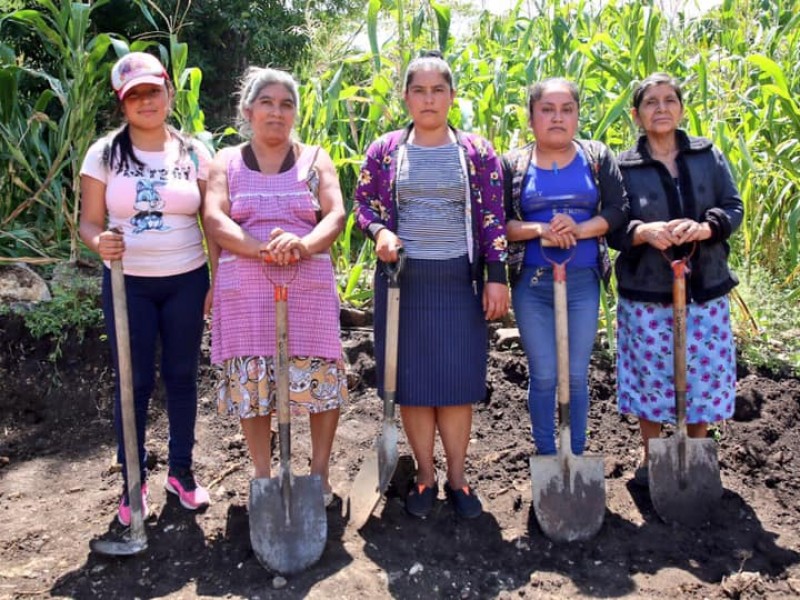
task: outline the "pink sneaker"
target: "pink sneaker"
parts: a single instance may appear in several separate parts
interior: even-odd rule
[[[165,484],[165,489],[169,492],[178,496],[180,502],[183,507],[190,510],[196,510],[202,507],[209,505],[210,501],[209,495],[206,489],[201,486],[197,485],[191,470],[187,469],[175,472],[170,471]]]
[[[124,492],[119,504],[117,517],[120,524],[126,527],[130,526],[131,518],[131,509],[128,502],[127,493]],[[142,509],[143,519],[147,519],[149,512],[147,500],[148,496],[148,488],[146,483],[144,483],[141,488],[142,500]]]

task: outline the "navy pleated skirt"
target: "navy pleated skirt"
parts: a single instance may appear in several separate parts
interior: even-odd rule
[[[464,257],[446,260],[421,260],[407,259],[400,277],[400,311],[396,403],[402,405],[439,407],[483,402],[486,397],[486,382],[488,332],[481,305],[481,286],[477,293],[473,290],[468,259]],[[375,347],[379,395],[383,395],[385,333],[388,281],[380,266],[375,275]]]

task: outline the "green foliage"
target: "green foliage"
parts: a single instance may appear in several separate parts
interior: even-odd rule
[[[13,22],[38,38],[45,52],[55,60],[53,72],[25,65],[25,56],[17,56],[10,46],[0,45],[0,81],[4,83],[0,101],[0,158],[3,165],[0,180],[0,256],[50,256],[68,251],[71,258],[77,258],[78,249],[77,236],[79,176],[80,161],[95,136],[95,117],[104,92],[108,73],[105,56],[112,41],[107,34],[90,35],[90,13],[107,0],[99,0],[93,4],[74,2],[55,3],[42,0],[40,10],[24,9],[6,14],[0,21],[0,29]],[[22,79],[28,77],[41,82],[45,89],[32,94],[22,94]]]
[[[83,276],[68,266],[57,267],[57,273],[51,284],[52,301],[35,304],[28,308],[17,307],[8,310],[22,315],[26,326],[35,339],[48,338],[55,342],[50,356],[50,360],[54,361],[60,357],[62,346],[69,336],[77,336],[78,341],[82,341],[87,332],[95,330],[103,324],[103,315],[99,300],[100,290],[99,279],[95,276]]]
[[[738,288],[738,296],[733,296],[732,306],[737,326],[735,330],[739,349],[746,363],[774,372],[800,376],[800,306],[797,302],[797,288],[788,286],[763,268],[754,266]]]

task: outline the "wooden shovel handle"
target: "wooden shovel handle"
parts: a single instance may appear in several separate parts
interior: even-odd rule
[[[568,408],[569,404],[569,341],[566,278],[566,263],[553,263],[553,283],[557,368],[557,395],[559,406],[559,416],[569,418]],[[566,406],[566,412],[563,411]]]
[[[685,431],[686,427],[686,369],[687,365],[686,356],[686,279],[688,256],[683,259],[672,261],[671,266],[673,273],[673,347],[674,381],[676,408],[676,418],[679,431]]]
[[[384,420],[394,419],[397,372],[398,344],[399,334],[400,295],[399,277],[404,267],[405,261],[405,253],[401,246],[398,250],[398,260],[394,263],[383,263],[382,267],[388,279],[386,323],[384,358]]]
[[[128,498],[131,509],[131,532],[134,540],[144,540],[146,536],[144,529],[140,471],[135,410],[133,392],[133,379],[128,315],[123,266],[121,260],[113,260],[111,264],[111,278],[112,296],[119,376],[121,411],[127,478]]]

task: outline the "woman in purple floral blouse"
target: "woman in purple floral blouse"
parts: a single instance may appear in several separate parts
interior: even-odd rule
[[[406,501],[407,512],[422,519],[430,513],[438,494],[434,454],[435,433],[438,429],[448,464],[444,490],[459,517],[474,518],[482,513],[482,504],[465,477],[465,461],[471,430],[473,404],[486,400],[487,321],[503,316],[508,311],[509,297],[506,281],[506,245],[501,166],[491,145],[483,138],[455,130],[446,120],[455,95],[451,70],[438,53],[429,53],[410,62],[405,78],[404,97],[412,122],[407,128],[385,134],[368,148],[355,196],[357,224],[375,243],[376,253],[382,263],[395,263],[401,250],[406,256],[400,278],[400,315],[396,401],[400,406],[403,425],[417,462],[417,479]],[[379,267],[375,277],[375,345],[379,393],[383,394],[383,372],[387,278]]]

